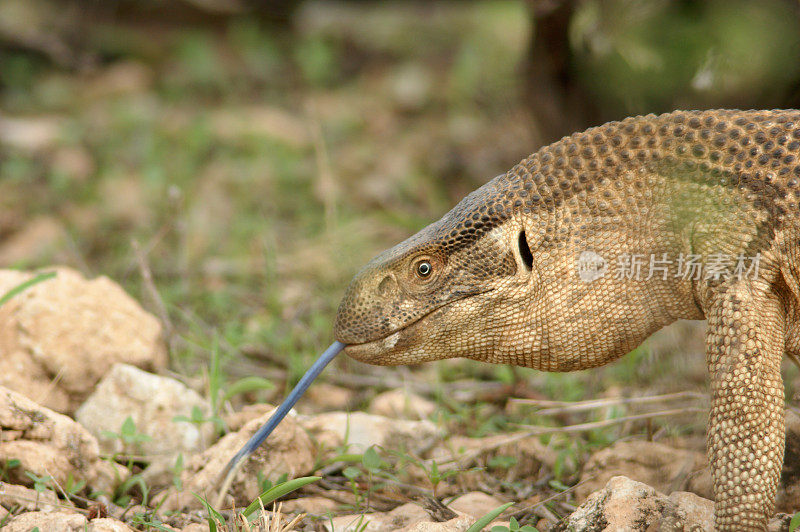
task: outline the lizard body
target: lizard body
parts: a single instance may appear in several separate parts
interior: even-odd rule
[[[631,351],[652,333],[677,319],[707,319],[706,354],[712,398],[708,432],[708,450],[714,484],[716,525],[719,530],[763,530],[772,511],[783,460],[784,402],[780,365],[784,354],[796,358],[800,351],[800,111],[738,111],[718,110],[632,117],[575,134],[543,148],[466,197],[443,218],[372,260],[358,273],[345,293],[336,318],[335,335],[350,356],[370,363],[392,365],[458,357],[560,372],[600,366]]]

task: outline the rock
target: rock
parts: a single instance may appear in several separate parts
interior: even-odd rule
[[[124,227],[137,227],[146,226],[148,220],[152,220],[152,204],[148,202],[145,192],[145,185],[137,175],[127,175],[117,178],[105,178],[99,184],[99,196],[105,199],[97,208],[102,209],[103,217],[112,220]]]
[[[62,413],[71,413],[91,392],[98,381],[116,363],[121,362],[152,370],[164,369],[167,361],[166,351],[161,339],[161,327],[158,321],[144,310],[116,284],[104,276],[89,281],[73,270],[59,267],[55,278],[39,283],[13,298],[0,308],[0,322],[7,324],[0,331],[0,383]],[[0,270],[0,294],[33,277],[34,273],[23,273],[11,270]]]
[[[209,114],[210,128],[219,139],[229,142],[256,137],[268,138],[295,147],[305,147],[311,142],[309,128],[303,117],[274,106],[260,105],[255,105],[247,107],[225,107],[217,109]]]
[[[436,408],[434,403],[417,395],[413,394],[401,389],[396,389],[379,394],[370,402],[369,413],[392,418],[417,420],[422,419],[426,419],[432,415]]]
[[[306,404],[316,405],[316,410],[311,410],[319,412],[337,410],[347,410],[351,408],[356,393],[353,389],[335,385],[324,382],[317,382],[314,386],[310,387],[306,393],[307,400]]]
[[[396,531],[415,532],[445,532],[454,531],[463,532],[475,519],[468,515],[462,514],[448,521],[442,522],[433,522],[425,510],[413,503],[407,503],[387,513],[353,514],[336,517],[321,524],[330,532],[353,532],[357,531],[370,532],[392,532]]]
[[[315,516],[325,516],[334,512],[340,505],[335,501],[324,497],[316,496],[312,496],[288,500],[283,502],[283,511],[286,513],[304,513]]]
[[[477,491],[464,494],[448,504],[449,508],[459,513],[466,514],[478,519],[500,506],[503,502],[483,492]]]
[[[32,489],[19,485],[0,482],[0,503],[6,504],[11,508],[17,506],[23,510],[32,511],[36,510],[51,511],[57,508],[58,501],[54,491],[48,489],[40,493]]]
[[[780,513],[773,517],[768,523],[767,528],[767,532],[787,532],[789,528],[793,515]]]
[[[786,409],[786,433],[784,463],[781,479],[781,485],[778,491],[776,503],[776,510],[791,514],[800,511],[800,416],[791,409]]]
[[[550,532],[615,531],[623,530],[630,531],[668,530],[673,531],[702,531],[713,532],[713,502],[687,492],[675,492],[669,497],[647,485],[622,476],[616,476],[609,480],[605,487],[589,495],[585,502],[577,510],[554,526]]]
[[[621,441],[592,455],[582,470],[582,478],[588,479],[575,489],[576,498],[579,502],[585,500],[589,494],[601,488],[611,477],[624,476],[649,485],[660,491],[667,493],[681,489],[695,489],[695,485],[710,490],[710,480],[707,484],[697,480],[690,481],[691,476],[708,469],[706,453],[687,449],[678,449],[661,443],[645,441]],[[700,492],[701,496],[712,495],[708,492]]]
[[[461,532],[465,530],[476,520],[471,517],[466,515],[460,515],[450,520],[444,522],[422,521],[418,522],[398,530],[401,532]]]
[[[76,186],[85,184],[89,178],[96,170],[96,164],[88,150],[84,148],[75,146],[61,146],[53,152],[51,165],[53,169],[65,178],[74,182]]]
[[[49,216],[39,216],[31,220],[18,231],[11,234],[0,243],[0,267],[6,267],[16,264],[27,264],[51,258],[56,250],[62,247],[67,240],[67,234],[62,224],[54,218]]]
[[[99,440],[101,451],[107,454],[122,453],[156,458],[173,462],[178,453],[190,453],[203,450],[209,445],[215,434],[215,427],[209,422],[199,425],[186,421],[173,421],[176,416],[191,418],[193,409],[200,409],[205,419],[210,416],[211,406],[194,391],[177,380],[152,374],[127,364],[116,364],[101,381],[93,393],[76,412],[76,419]],[[133,421],[137,432],[150,436],[148,441],[125,443],[119,438],[108,438],[106,432],[119,433],[120,428],[129,416]]]
[[[0,116],[0,145],[4,145],[27,152],[35,152],[49,149],[55,145],[59,138],[64,121],[63,117],[50,116],[20,117]]]
[[[677,530],[696,531],[700,530],[714,532],[714,501],[700,497],[692,492],[672,492],[668,498],[669,502],[665,507],[661,517],[659,530]]]
[[[32,486],[32,480],[23,473],[29,471],[40,477],[52,476],[63,487],[70,477],[75,481],[85,480],[89,488],[102,489],[108,493],[112,492],[117,483],[126,480],[128,473],[121,465],[117,471],[99,458],[99,447],[95,438],[83,427],[71,419],[39,405],[22,395],[0,386],[0,431],[4,437],[0,441],[0,461],[15,459],[20,460],[20,466],[9,470],[10,482]]]
[[[275,408],[274,406],[264,403],[251,404],[246,405],[240,410],[223,416],[223,419],[230,432],[234,432],[239,430],[246,424],[253,419],[261,417]],[[295,411],[291,410],[290,415]]]
[[[88,521],[84,515],[78,513],[61,510],[54,512],[39,511],[24,513],[15,517],[3,528],[4,532],[29,532],[36,527],[41,532],[133,532],[132,528],[120,521],[110,518],[101,518]]]
[[[99,519],[94,519],[88,522],[86,531],[90,532],[133,532],[133,529],[126,524],[113,518],[97,518]]]
[[[209,532],[209,527],[207,523],[192,523],[182,529],[181,528],[181,532]]]
[[[398,67],[391,78],[391,84],[389,88],[392,95],[399,108],[405,111],[412,112],[420,111],[430,99],[433,85],[429,71],[422,67],[416,63],[411,63]]]
[[[291,478],[309,475],[315,464],[315,447],[307,434],[291,416],[287,416],[264,443],[241,467],[235,477],[222,508],[245,507],[263,491],[259,485],[259,477],[275,482],[284,474]],[[164,495],[166,503],[161,507],[162,511],[176,510],[184,508],[200,509],[200,502],[190,493],[197,493],[211,502],[215,499],[222,471],[233,456],[271,415],[271,411],[266,414],[249,422],[239,431],[227,434],[207,450],[188,459],[181,477],[184,491],[179,494],[172,488]]]
[[[75,512],[63,511],[52,512],[36,511],[21,514],[15,517],[3,528],[4,532],[30,532],[34,527],[38,528],[40,532],[84,532],[87,521],[83,515]]]
[[[393,448],[405,448],[414,449],[426,440],[440,435],[440,431],[431,421],[405,421],[359,412],[330,412],[300,419],[303,426],[328,448],[336,448],[346,442],[353,452],[362,452],[372,445],[389,446]]]

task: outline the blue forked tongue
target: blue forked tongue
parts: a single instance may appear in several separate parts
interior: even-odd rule
[[[305,392],[311,384],[322,371],[345,346],[343,343],[336,341],[327,348],[307,371],[285,399],[279,406],[265,424],[260,428],[229,462],[223,471],[226,475],[224,483],[219,495],[216,507],[220,507],[223,499],[238,469],[245,459],[260,446],[279,424],[294,405]]]

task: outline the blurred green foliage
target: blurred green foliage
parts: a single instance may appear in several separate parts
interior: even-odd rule
[[[569,40],[574,56],[573,72],[603,106],[620,114],[636,114],[667,111],[677,108],[738,107],[753,108],[779,106],[796,87],[800,77],[800,26],[796,7],[784,0],[767,0],[756,2],[745,0],[717,0],[695,1],[651,0],[645,2],[629,0],[588,0],[579,4],[570,24]]]

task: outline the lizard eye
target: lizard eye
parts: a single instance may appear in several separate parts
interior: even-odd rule
[[[431,274],[433,269],[431,263],[426,260],[422,260],[416,263],[416,271],[418,276],[422,278],[426,278]]]

